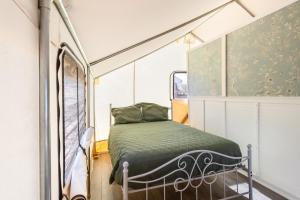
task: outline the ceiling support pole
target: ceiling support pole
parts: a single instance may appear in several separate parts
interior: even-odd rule
[[[254,18],[255,17],[254,13],[251,12],[245,5],[240,2],[240,0],[235,0],[236,3],[243,9],[252,17]]]
[[[49,76],[50,58],[50,39],[49,28],[50,10],[51,0],[39,0],[40,18],[39,44],[39,144],[40,178],[40,200],[51,200],[51,161],[50,122],[50,95],[49,84],[50,80]]]

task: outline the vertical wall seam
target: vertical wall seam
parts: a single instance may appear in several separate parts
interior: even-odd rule
[[[204,133],[206,131],[206,127],[205,122],[206,124],[205,120],[206,122],[205,117],[206,113],[205,108],[205,100],[203,100],[203,125]]]
[[[257,176],[261,176],[261,139],[260,124],[260,117],[261,119],[260,114],[260,102],[257,102],[257,141],[258,139],[257,143],[258,159],[258,169]]]
[[[222,37],[221,48],[221,65],[222,71],[221,69],[222,86],[222,96],[225,97],[227,96],[227,35],[225,35]]]
[[[188,108],[188,119],[191,126],[193,126],[192,124],[191,109],[190,103],[191,105],[190,96],[191,98],[190,94],[189,79],[189,57],[190,49],[186,52],[185,56],[186,54],[186,61],[187,67],[186,65],[187,81],[187,92]]]
[[[87,80],[86,88],[87,86],[86,91],[87,89],[86,94],[86,100],[87,104],[86,106],[88,107],[86,107],[88,115],[87,113],[87,123],[89,128],[91,126],[90,119],[91,115],[90,117],[91,114],[90,109],[90,71],[89,66],[86,66],[87,70],[86,75],[87,77],[86,82]]]
[[[96,118],[95,109],[96,111],[95,104],[95,83],[96,79],[93,79],[93,119],[94,133],[94,140],[96,143]]]

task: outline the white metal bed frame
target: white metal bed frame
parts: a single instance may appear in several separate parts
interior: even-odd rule
[[[248,146],[247,156],[239,157],[234,157],[208,150],[196,150],[188,152],[178,156],[162,165],[148,172],[136,176],[128,177],[129,163],[125,161],[123,164],[123,184],[122,186],[123,200],[128,200],[128,194],[145,191],[145,199],[148,200],[148,191],[157,188],[163,188],[163,192],[164,200],[166,200],[166,186],[173,186],[176,192],[180,193],[180,199],[182,200],[182,194],[189,186],[195,189],[195,199],[198,200],[198,188],[203,184],[209,185],[210,191],[210,200],[212,200],[213,195],[212,190],[212,184],[216,182],[219,175],[223,175],[223,196],[222,200],[232,199],[249,194],[249,199],[253,200],[252,181],[252,151],[250,143]],[[235,172],[236,176],[236,190],[237,194],[230,196],[226,196],[226,173]],[[248,192],[239,193],[238,169],[241,169],[246,168],[248,175],[247,179],[249,187]],[[161,177],[151,180],[144,181],[138,179],[144,178],[164,168],[177,161],[177,169],[169,172]],[[237,161],[237,163],[230,165],[214,162],[214,155],[219,157]],[[177,177],[172,183],[166,183],[166,178],[179,172],[184,174],[185,178]],[[128,187],[129,183],[146,185],[141,189],[133,189]],[[209,167],[215,166],[214,165],[222,168],[222,170],[218,171],[209,170]],[[191,160],[191,170],[187,170],[188,164],[187,159]],[[159,182],[161,180],[163,184],[147,187],[151,184]],[[202,171],[199,165],[200,161],[203,166]],[[195,170],[197,170],[197,174],[194,174]],[[247,163],[247,167],[245,167],[245,163]],[[198,184],[193,182],[198,181]],[[179,187],[179,184],[184,185]]]
[[[184,153],[178,156],[158,167],[148,172],[139,175],[128,177],[129,165],[127,161],[123,162],[123,184],[122,186],[123,200],[128,200],[128,195],[137,192],[145,191],[145,199],[148,200],[148,191],[154,189],[163,187],[164,191],[164,200],[166,200],[166,186],[170,186],[173,185],[175,191],[180,193],[180,199],[182,200],[182,193],[190,186],[195,189],[195,199],[198,200],[198,189],[203,183],[209,185],[210,191],[210,200],[212,200],[213,195],[212,192],[212,184],[216,182],[219,175],[223,175],[223,198],[218,200],[226,200],[235,198],[249,194],[249,199],[253,200],[252,165],[252,148],[251,144],[247,144],[247,156],[238,157],[234,157],[208,150],[195,150]],[[236,172],[236,190],[237,194],[232,196],[226,196],[226,174],[232,172]],[[159,171],[172,163],[177,162],[177,169],[171,171],[163,176],[153,180],[143,181],[139,180]],[[238,169],[246,169],[248,174],[247,179],[249,188],[248,192],[239,193]],[[220,156],[218,157],[239,161],[234,164],[230,165],[214,162],[213,155]],[[174,182],[166,183],[166,178],[179,172],[185,174],[187,178],[177,177]],[[129,188],[129,183],[140,184],[145,185],[145,187],[141,189],[135,189]],[[214,165],[219,166],[223,169],[219,171],[208,171],[209,167]],[[192,159],[190,174],[187,169],[188,165],[185,159]],[[109,123],[110,127],[113,123],[111,112],[112,106],[111,103],[109,106],[110,118]],[[163,180],[163,184],[156,184],[158,185],[147,187],[151,184],[159,182]],[[205,167],[201,170],[199,163],[200,161]],[[179,188],[178,184],[185,184],[183,188]],[[198,170],[198,174],[195,176],[194,169]],[[201,181],[197,184],[194,184],[193,181]],[[208,178],[212,178],[212,180],[208,180]],[[245,163],[247,163],[247,168],[245,164]]]

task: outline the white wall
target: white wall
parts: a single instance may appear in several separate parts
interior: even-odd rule
[[[0,1],[0,89],[1,93],[0,108],[1,112],[0,117],[0,132],[1,136],[0,145],[0,154],[1,158],[0,173],[0,189],[1,199],[18,200],[16,199],[33,200],[39,200],[39,90],[38,35],[38,28],[33,21],[38,19],[26,17],[25,11],[33,16],[37,16],[37,2],[33,1],[25,3],[28,7],[36,9],[29,10],[25,7],[21,7],[13,1],[5,1]]]
[[[186,54],[187,46],[181,42],[175,42],[145,57],[140,59],[135,62],[118,69],[99,78],[96,85],[95,90],[96,100],[95,98],[96,128],[96,139],[99,140],[107,139],[109,132],[109,105],[111,102],[113,107],[128,106],[140,102],[151,102],[170,107],[169,92],[169,77],[172,72],[178,70],[186,70]]]
[[[95,85],[95,108],[96,114],[95,118],[96,122],[96,141],[107,139],[109,131],[110,125],[110,104],[112,104],[112,107],[121,107],[125,106],[132,105],[134,101],[133,90],[134,89],[133,84],[133,63],[121,68],[98,79]]]
[[[299,122],[300,104],[300,97],[232,97],[193,97],[189,99],[190,107],[190,122],[192,126],[211,133],[224,136],[236,142],[240,145],[243,154],[246,155],[246,144],[252,144],[253,148],[253,167],[255,178],[259,181],[269,186],[274,190],[286,196],[290,199],[300,199],[300,186],[298,183],[300,176],[300,161],[299,157],[300,153],[299,143],[300,137],[300,126]],[[210,107],[214,105],[213,109]]]
[[[25,200],[39,200],[39,110],[39,47],[38,10],[37,1],[17,1],[0,1],[0,70],[0,90],[2,94],[0,109],[2,111],[0,117],[1,124],[0,128],[1,136],[0,152],[2,158],[0,174],[0,191],[2,199],[8,199],[12,200],[21,198]],[[50,73],[51,135],[51,160],[52,196],[53,200],[58,200],[57,138],[56,87],[56,57],[58,48],[61,42],[67,42],[79,56],[78,51],[68,32],[54,6],[52,6],[50,22],[51,20]]]
[[[151,102],[159,104],[165,106],[170,107],[169,92],[169,79],[170,75],[173,71],[180,70],[187,70],[186,64],[187,60],[186,55],[187,47],[182,43],[173,42],[169,45],[151,54],[140,60],[136,61],[135,76],[135,102]]]

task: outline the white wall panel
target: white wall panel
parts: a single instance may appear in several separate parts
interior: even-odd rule
[[[261,105],[261,121],[260,125],[261,137],[261,178],[278,187],[295,195],[300,199],[300,186],[299,182],[300,176],[300,147],[299,143],[300,139],[300,125],[299,121],[300,117],[300,104],[271,104],[265,103]]]
[[[107,139],[108,137],[110,125],[110,112],[109,107],[111,103],[113,107],[119,107],[128,106],[133,104],[133,64],[130,64],[113,72],[108,74],[101,77],[96,81],[98,82],[95,86],[95,108],[96,114],[95,118],[96,122],[96,140],[100,140]]]
[[[189,118],[190,124],[191,126],[196,128],[200,130],[204,130],[204,101],[202,100],[200,100],[192,98],[190,99],[189,100]]]
[[[39,93],[38,30],[28,19],[16,4],[12,1],[0,1],[0,81],[1,101],[0,108],[1,112],[0,117],[0,132],[1,136],[0,145],[1,166],[0,175],[0,189],[1,199],[18,200],[18,199],[29,200],[39,200]]]
[[[252,145],[253,159],[253,171],[256,176],[259,172],[259,167],[258,144],[258,124],[257,103],[241,102],[226,102],[226,119],[227,123],[226,127],[227,133],[227,137],[232,140],[239,144],[243,155],[247,155],[247,145],[250,144]]]
[[[136,102],[151,102],[159,104],[165,106],[170,107],[169,92],[169,79],[170,75],[173,71],[180,70],[186,70],[186,46],[181,43],[175,42],[167,46],[152,54],[145,57],[140,60],[136,61],[136,65],[135,69],[136,73],[135,78],[135,92]]]
[[[205,117],[205,131],[212,133],[222,133],[225,120],[226,137],[238,143],[242,151],[243,155],[246,155],[246,144],[252,144],[253,148],[253,167],[255,178],[262,183],[279,193],[290,199],[300,199],[300,186],[298,183],[300,176],[300,149],[299,145],[300,137],[300,98],[296,97],[216,97],[193,97],[189,99],[189,105],[190,109],[189,113],[191,125],[203,131],[203,117]],[[203,112],[203,102],[205,102],[205,108],[204,113],[200,114],[197,111]],[[225,111],[225,118],[222,117]]]
[[[205,101],[205,131],[211,133],[215,134],[219,136],[225,137],[225,103],[222,101]]]

